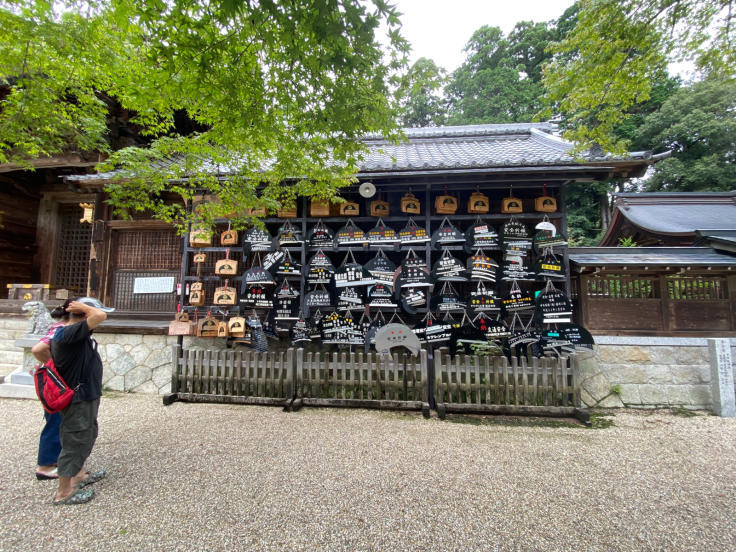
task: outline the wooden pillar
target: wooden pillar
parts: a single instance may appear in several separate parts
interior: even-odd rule
[[[561,219],[561,234],[569,239],[567,221],[566,198],[566,183],[562,183],[559,190]],[[571,290],[570,281],[571,277],[568,247],[565,247],[563,253],[563,264],[566,276],[565,283],[565,293],[569,299],[571,296]]]
[[[588,279],[591,277],[580,272],[578,279],[578,290],[579,320],[581,325],[586,328],[590,329],[589,305],[587,292],[588,286]]]
[[[104,196],[103,193],[96,193],[94,200],[94,209],[92,234],[90,248],[89,273],[87,295],[105,300],[104,293],[104,286],[106,269],[105,264],[107,244],[105,237],[106,233]]]
[[[736,331],[736,274],[729,274],[726,279],[727,283],[727,288],[726,292],[729,299],[730,307],[730,331]]]
[[[654,281],[654,285],[658,286],[660,299],[662,331],[669,332],[671,325],[669,304],[670,304],[666,278],[666,274],[660,273],[651,275]]]

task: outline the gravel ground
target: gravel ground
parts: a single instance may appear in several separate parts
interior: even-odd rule
[[[106,467],[109,478],[95,485],[96,498],[87,505],[56,507],[50,504],[55,483],[36,481],[33,475],[38,434],[43,422],[37,401],[0,399],[0,550],[86,550],[96,546],[105,551],[182,550],[410,550],[603,550],[736,550],[736,420],[709,416],[683,417],[667,412],[617,412],[610,428],[552,427],[515,422],[474,425],[385,412],[333,409],[309,409],[287,414],[277,408],[177,403],[164,408],[159,397],[140,395],[103,396],[100,412],[100,435],[87,467],[93,470]]]

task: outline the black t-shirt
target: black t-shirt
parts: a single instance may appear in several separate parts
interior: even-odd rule
[[[50,343],[52,356],[56,367],[60,375],[71,388],[76,389],[73,402],[92,401],[102,396],[102,362],[97,350],[97,344],[91,337],[91,332],[86,320],[58,328]]]

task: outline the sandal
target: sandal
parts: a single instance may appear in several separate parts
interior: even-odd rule
[[[57,467],[52,468],[54,469],[47,471],[49,472],[36,471],[35,474],[37,480],[47,480],[58,479]]]
[[[94,490],[90,489],[76,489],[72,494],[65,498],[60,500],[55,500],[51,503],[54,505],[76,505],[85,503],[90,501],[94,496]]]
[[[106,476],[106,470],[103,469],[93,473],[89,474],[87,478],[86,478],[76,485],[76,489],[81,489],[87,486],[95,483],[105,478]]]

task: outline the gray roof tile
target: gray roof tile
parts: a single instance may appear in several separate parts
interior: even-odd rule
[[[708,247],[632,247],[593,247],[587,248],[581,247],[579,248],[569,248],[568,253],[570,262],[580,267],[585,266],[592,267],[601,266],[736,266],[736,256],[719,253]]]
[[[549,123],[514,123],[439,127],[411,128],[403,130],[407,140],[398,144],[389,143],[379,135],[370,134],[363,137],[368,149],[360,165],[360,174],[368,177],[372,173],[386,172],[477,169],[502,167],[581,165],[569,154],[573,144],[553,135],[556,126]],[[103,180],[111,175],[83,175],[66,177],[70,181]],[[608,156],[596,158],[583,154],[584,161],[604,162],[621,159]],[[626,159],[647,159],[651,157],[650,152],[633,152]],[[212,171],[223,175],[228,173],[212,166]]]
[[[635,226],[654,233],[679,235],[694,234],[696,230],[736,230],[736,192],[714,192],[712,193],[659,193],[617,194],[616,199],[616,207],[625,218]]]

